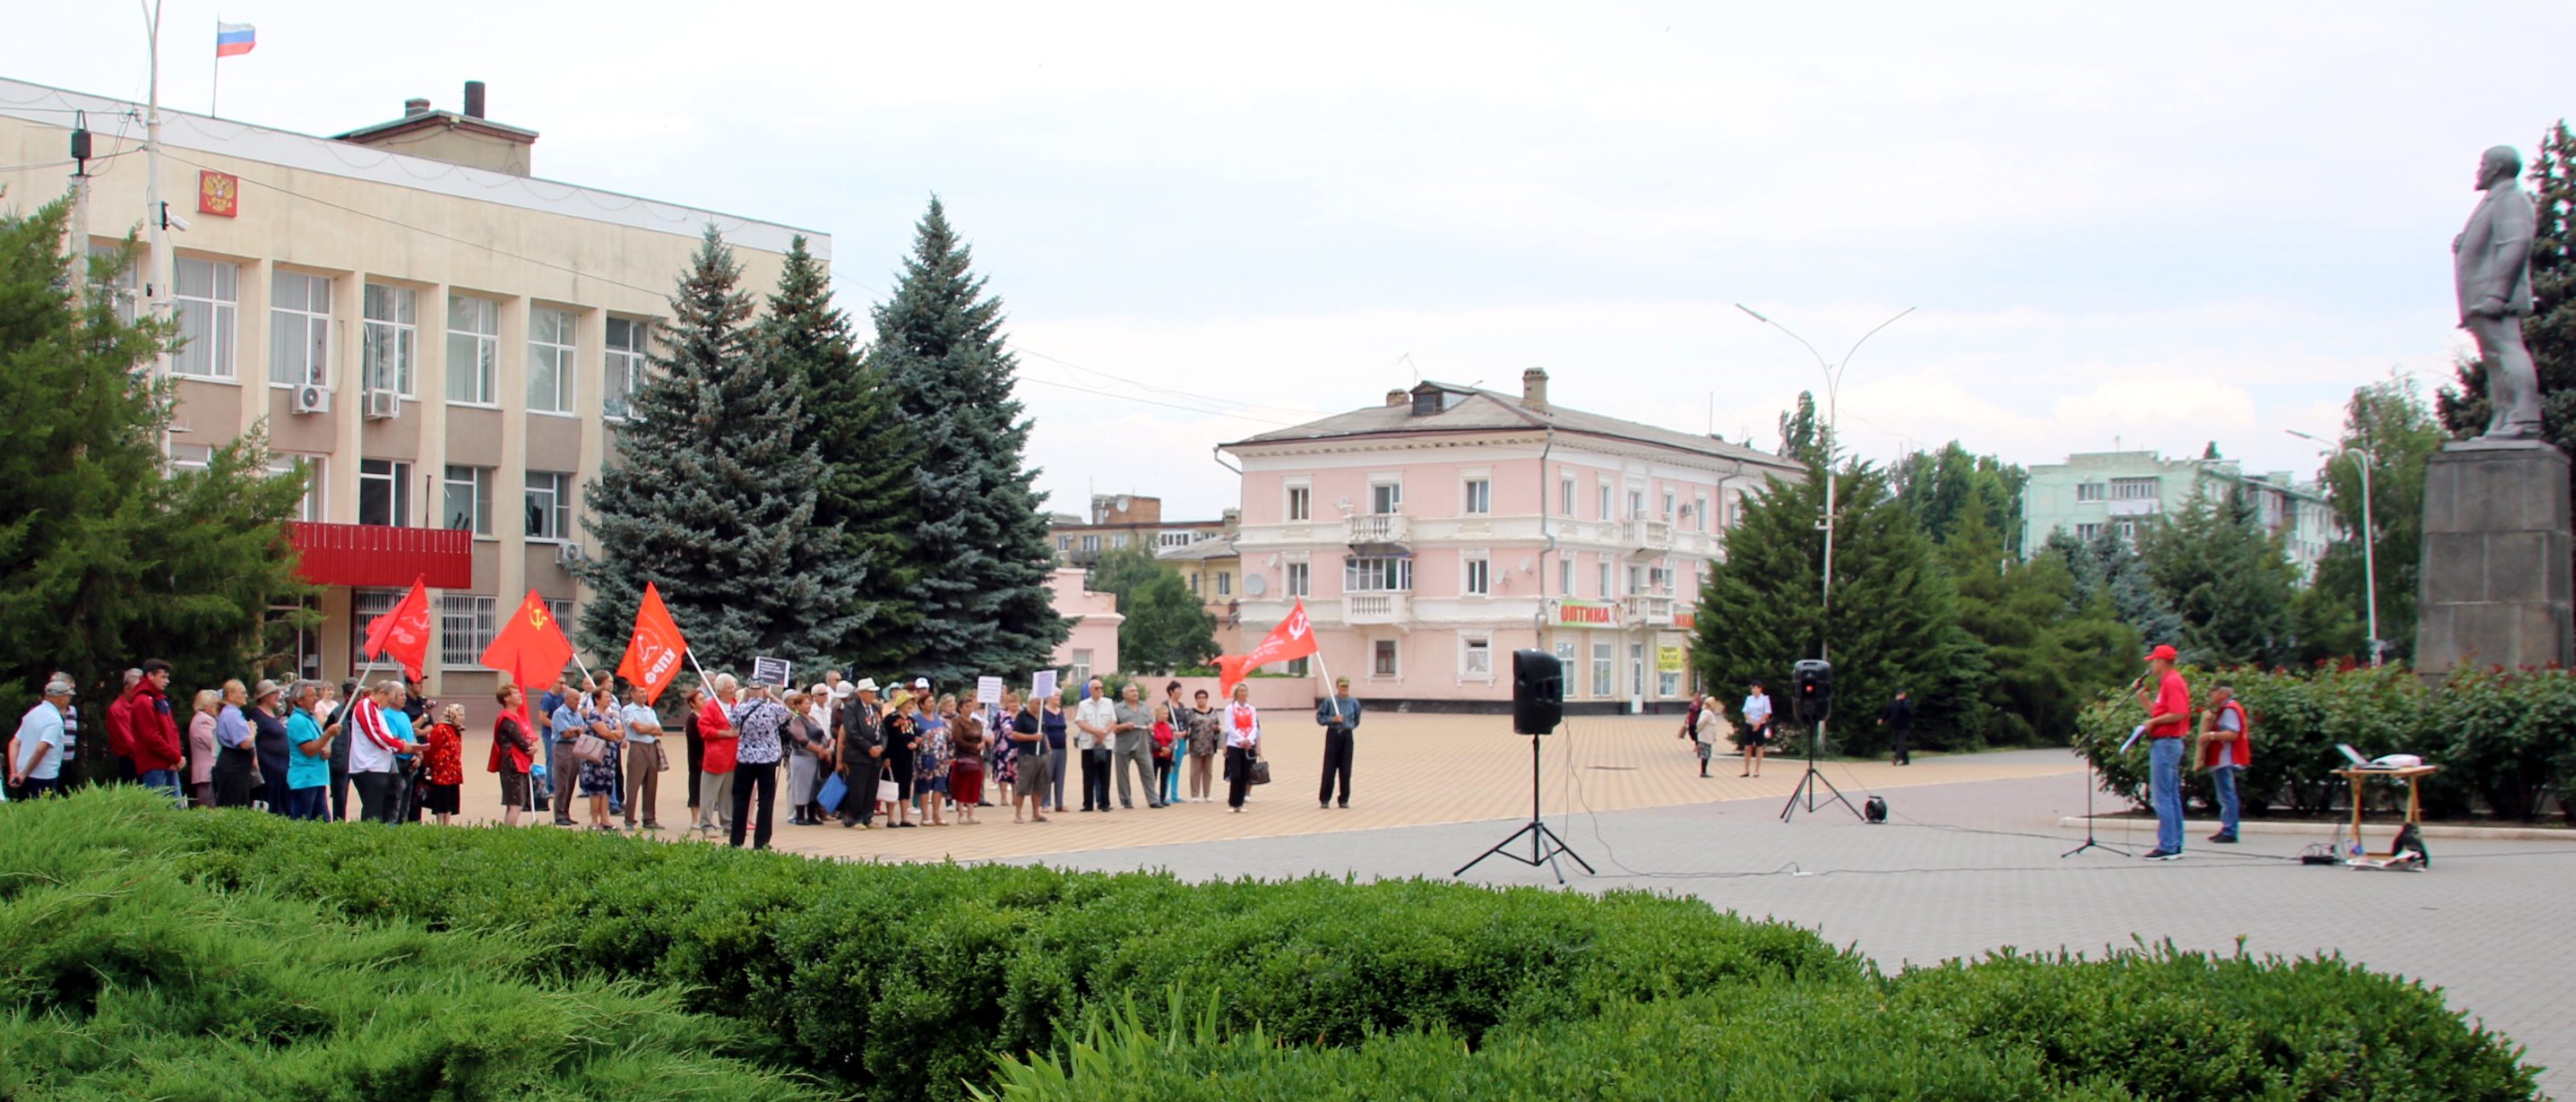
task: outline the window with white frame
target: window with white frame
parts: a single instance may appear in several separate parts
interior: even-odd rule
[[[1628,519],[1646,519],[1646,494],[1642,489],[1632,488],[1627,491]]]
[[[623,419],[634,415],[631,402],[632,396],[643,384],[646,365],[646,341],[649,329],[649,321],[611,316],[606,319],[606,346],[603,406],[605,417]]]
[[[1597,487],[1596,514],[1599,521],[1608,521],[1612,519],[1612,505],[1613,490],[1611,482],[1605,479],[1598,482]]]
[[[102,280],[94,279],[90,282],[91,292],[110,302],[120,320],[130,324],[136,319],[140,293],[138,266],[135,258],[140,253],[127,255],[123,266]],[[123,243],[104,244],[92,241],[89,252],[91,260],[112,262],[124,249]]]
[[[525,537],[532,540],[562,540],[571,537],[571,476],[563,473],[530,471],[526,476],[525,505]]]
[[[2123,519],[2117,523],[2117,531],[2122,541],[2134,545],[2137,531],[2137,523],[2133,520]]]
[[[1576,480],[1570,476],[1560,478],[1558,514],[1570,517],[1575,515],[1577,502]]]
[[[1727,514],[1725,526],[1731,528],[1740,524],[1742,519],[1742,499],[1740,494],[1731,496],[1726,499],[1726,506]]]
[[[1376,556],[1372,557],[1353,557],[1345,560],[1345,576],[1344,591],[1349,592],[1381,592],[1410,591],[1412,581],[1411,558],[1403,556]]]
[[[1677,698],[1680,694],[1681,671],[1662,669],[1659,663],[1657,686],[1659,697],[1666,699]]]
[[[1709,500],[1707,494],[1698,494],[1694,496],[1692,510],[1695,530],[1704,533],[1710,531]]]
[[[239,266],[231,263],[182,256],[177,258],[172,289],[180,343],[171,356],[171,370],[176,374],[202,378],[232,379],[236,377],[235,353],[237,323]]]
[[[1490,558],[1483,554],[1473,554],[1463,558],[1461,593],[1470,596],[1488,596],[1491,591]]]
[[[1554,652],[1560,663],[1560,668],[1569,677],[1578,672],[1577,659],[1577,644],[1570,641],[1559,641],[1554,644]]]
[[[528,355],[529,410],[536,412],[567,414],[574,412],[575,384],[577,357],[575,322],[569,311],[536,306],[530,310]]]
[[[196,443],[174,442],[169,446],[169,466],[174,471],[204,471],[210,466],[213,448],[209,445]]]
[[[1612,584],[1613,571],[1611,563],[1605,560],[1597,563],[1597,596],[1605,600],[1613,597]]]
[[[1592,647],[1592,690],[1595,697],[1608,697],[1616,692],[1614,673],[1614,655],[1613,644],[1606,642],[1595,642]]]
[[[443,526],[452,530],[464,530],[480,536],[493,536],[492,510],[495,481],[495,470],[488,467],[449,465],[445,468]]]
[[[1649,571],[1649,579],[1653,590],[1656,594],[1669,596],[1674,593],[1676,582],[1676,572],[1670,567],[1658,567]]]
[[[1646,593],[1645,574],[1646,568],[1639,564],[1630,564],[1627,569],[1626,584],[1626,592],[1633,594]]]
[[[389,390],[407,397],[415,396],[415,372],[418,338],[417,295],[413,289],[368,282],[363,288],[362,375],[365,387],[372,390]]]
[[[279,270],[272,272],[270,358],[272,384],[329,386],[330,382],[330,325],[332,282],[329,277]]]
[[[1372,654],[1371,677],[1392,679],[1400,678],[1400,647],[1395,639],[1379,639],[1372,642]]]
[[[404,526],[410,522],[409,494],[411,463],[380,459],[361,459],[358,524]]]
[[[287,658],[296,677],[308,680],[319,680],[322,676],[320,634],[318,625],[292,629]],[[317,610],[315,598],[307,596],[296,600],[268,605],[271,621],[281,621],[298,613]]]
[[[544,602],[551,616],[560,624],[570,624],[574,622],[574,611],[573,602],[568,599],[555,599],[547,598]]]
[[[1491,510],[1491,484],[1489,479],[1475,478],[1464,481],[1462,512],[1469,515],[1489,514]]]
[[[1196,541],[1197,533],[1185,530],[1165,531],[1158,533],[1156,544],[1157,548],[1186,548]]]
[[[369,628],[376,619],[391,612],[406,593],[402,590],[378,589],[352,589],[350,622],[351,638],[350,652],[353,663],[365,661],[364,641]]]
[[[2079,540],[2088,543],[2098,540],[2104,530],[2104,524],[2096,522],[2080,523],[2075,526],[2075,534]]]
[[[499,344],[499,303],[493,300],[452,294],[448,303],[446,393],[450,402],[484,405],[498,404],[497,367]]]
[[[2076,486],[2076,501],[2081,502],[2099,502],[2107,499],[2107,484],[2102,482],[2082,482]]]
[[[1100,548],[1100,538],[1098,534],[1086,534],[1081,537],[1083,552],[1097,552]]]
[[[1661,492],[1661,519],[1669,523],[1676,519],[1677,497],[1676,492],[1668,488]]]
[[[1218,571],[1215,578],[1215,590],[1217,596],[1231,596],[1233,588],[1233,577],[1230,571]]]
[[[1371,505],[1371,513],[1380,515],[1400,513],[1402,502],[1402,487],[1401,482],[1374,482],[1370,485]]]
[[[1561,596],[1574,596],[1574,563],[1571,556],[1561,556],[1558,563],[1560,576],[1558,590]]]
[[[1076,648],[1071,651],[1071,683],[1077,686],[1087,683],[1092,674],[1093,652],[1090,648]]]
[[[1286,488],[1285,519],[1289,522],[1304,522],[1311,519],[1311,487],[1304,485],[1291,485]]]
[[[1057,540],[1058,550],[1063,551],[1069,551],[1072,546],[1072,537],[1068,535],[1058,535]]]
[[[1284,584],[1289,597],[1306,597],[1311,595],[1310,565],[1306,562],[1287,562],[1284,567]]]
[[[1312,675],[1312,661],[1310,657],[1301,656],[1286,663],[1285,670],[1290,676],[1302,678]]]
[[[1460,673],[1463,678],[1471,680],[1491,680],[1493,675],[1492,646],[1490,636],[1481,634],[1461,635],[1461,652]]]
[[[296,519],[309,522],[319,522],[325,519],[324,512],[327,499],[324,476],[327,457],[320,455],[302,455],[286,453],[272,453],[267,468],[272,475],[298,474],[298,463],[302,464],[301,475],[305,482],[305,492],[299,503]]]
[[[1111,546],[1114,548],[1123,548],[1128,546],[1129,540],[1127,533],[1116,533],[1111,535]]]
[[[1631,673],[1630,692],[1632,696],[1642,697],[1645,692],[1645,674],[1646,658],[1644,645],[1632,643],[1629,647],[1630,673]]]
[[[449,593],[440,596],[440,629],[441,663],[448,668],[474,668],[481,666],[481,656],[490,645],[497,631],[497,600],[493,596]]]

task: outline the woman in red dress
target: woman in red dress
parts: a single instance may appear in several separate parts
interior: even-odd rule
[[[980,803],[985,771],[984,752],[987,747],[984,715],[979,711],[965,711],[957,717],[952,728],[951,741],[954,751],[949,774],[949,794],[959,806],[961,823],[976,823],[975,812]]]
[[[431,728],[422,760],[427,789],[422,809],[434,815],[440,825],[450,825],[460,809],[460,796],[463,773],[461,761],[462,737],[461,726],[466,716],[462,705],[450,704],[441,710],[438,722]]]

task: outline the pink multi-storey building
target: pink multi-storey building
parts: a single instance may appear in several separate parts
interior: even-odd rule
[[[1384,404],[1223,445],[1241,464],[1242,638],[1257,640],[1303,599],[1331,673],[1351,678],[1356,696],[1394,706],[1457,710],[1500,709],[1509,701],[1509,651],[1529,647],[1553,651],[1565,661],[1569,711],[1642,711],[1679,703],[1692,688],[1685,650],[1704,569],[1723,552],[1722,530],[1738,516],[1738,498],[1773,477],[1799,478],[1802,468],[1777,456],[1699,435],[1563,408],[1549,402],[1547,372],[1532,368],[1519,396],[1429,382],[1387,393]]]

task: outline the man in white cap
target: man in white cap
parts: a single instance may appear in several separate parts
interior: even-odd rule
[[[8,745],[8,786],[19,789],[23,799],[60,793],[60,773],[67,743],[65,717],[70,709],[74,686],[68,679],[56,678],[44,684],[41,700],[24,714]]]
[[[886,752],[879,701],[879,686],[873,678],[862,678],[850,689],[850,696],[836,702],[833,721],[837,760],[834,768],[848,788],[837,814],[843,827],[873,827],[877,787]]]

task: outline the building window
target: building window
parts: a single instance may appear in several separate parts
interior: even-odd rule
[[[1592,678],[1593,696],[1606,697],[1615,693],[1613,645],[1607,642],[1595,642],[1592,648]]]
[[[327,277],[276,270],[272,279],[271,381],[276,384],[329,386],[330,380],[329,334],[332,281]]]
[[[2106,499],[2107,485],[2100,482],[2082,482],[2076,486],[2076,501],[2081,502],[2099,502]]]
[[[1092,675],[1093,651],[1087,648],[1076,648],[1071,651],[1071,682],[1078,686],[1087,684]]]
[[[1596,508],[1597,520],[1608,521],[1612,519],[1612,487],[1609,481],[1603,480],[1598,483],[1597,490]]]
[[[415,367],[417,359],[418,326],[416,292],[408,288],[369,283],[363,289],[362,376],[366,389],[389,390],[407,397],[415,397]]]
[[[126,254],[124,266],[103,280],[92,280],[89,285],[93,295],[110,302],[120,320],[130,324],[136,319],[140,285],[135,254]],[[113,262],[124,250],[123,244],[103,244],[93,241],[88,253],[92,260]],[[188,262],[183,258],[180,263],[184,265]]]
[[[497,629],[496,597],[460,594],[445,594],[440,597],[440,640],[442,665],[449,668],[471,668],[480,666],[482,653],[490,646]]]
[[[1560,578],[1559,591],[1561,596],[1570,597],[1574,595],[1574,563],[1571,558],[1561,556],[1558,563]]]
[[[1373,640],[1371,676],[1391,679],[1400,677],[1400,647],[1394,639]]]
[[[1129,542],[1127,533],[1116,533],[1111,536],[1111,544],[1112,548],[1126,548]]]
[[[361,459],[358,523],[371,525],[404,526],[409,523],[409,492],[411,463],[379,459]]]
[[[1220,571],[1215,575],[1215,588],[1217,596],[1230,596],[1232,592],[1232,576],[1230,572]]]
[[[176,258],[173,292],[181,344],[171,357],[172,372],[195,377],[230,379],[236,376],[235,361],[238,265],[186,257]]]
[[[2136,536],[2136,522],[2132,520],[2120,520],[2117,525],[2117,529],[2120,539],[2124,542],[2134,545]]]
[[[1560,663],[1561,669],[1568,678],[1580,673],[1577,661],[1577,644],[1569,641],[1559,641],[1554,644],[1554,652]]]
[[[2160,479],[2153,477],[2139,478],[2116,478],[2109,481],[2109,492],[2111,500],[2156,500],[2160,498]]]
[[[1488,514],[1491,510],[1490,493],[1490,479],[1470,479],[1464,483],[1463,512],[1470,515]]]
[[[570,476],[562,473],[530,471],[526,476],[525,507],[526,514],[525,535],[530,540],[561,540],[569,538],[571,497]]]
[[[1727,511],[1726,527],[1732,528],[1740,524],[1742,519],[1742,497],[1738,495],[1727,499],[1726,505]]]
[[[1606,561],[1597,563],[1597,596],[1605,600],[1613,597],[1612,586],[1612,564]]]
[[[1381,515],[1399,513],[1402,501],[1402,483],[1393,482],[1371,483],[1371,513]]]
[[[320,636],[318,625],[294,629],[289,652],[286,656],[295,677],[310,680],[319,680],[322,676]],[[272,619],[279,620],[299,612],[312,610],[316,604],[311,596],[293,602],[268,606]]]
[[[350,652],[353,663],[365,662],[364,641],[369,628],[376,619],[390,612],[406,593],[402,590],[352,589],[350,622],[351,636]]]
[[[2098,540],[2105,526],[2100,523],[2080,523],[2075,526],[2076,537],[2081,541],[2088,543]]]
[[[169,466],[174,471],[203,471],[211,465],[212,445],[174,442],[169,447]]]
[[[1570,517],[1576,514],[1577,494],[1575,480],[1571,477],[1565,477],[1560,480],[1559,514]]]
[[[1165,531],[1158,534],[1157,541],[1158,548],[1186,548],[1196,542],[1197,533],[1189,531]]]
[[[1631,594],[1638,594],[1646,592],[1645,577],[1645,568],[1638,564],[1628,565],[1625,591]]]
[[[1657,686],[1659,698],[1672,699],[1681,695],[1681,671],[1662,669],[1659,663]]]
[[[298,455],[282,453],[272,453],[267,467],[272,476],[298,473],[298,464],[302,463],[301,475],[306,483],[306,491],[300,503],[296,519],[309,522],[323,521],[326,500],[324,476],[326,457],[318,455]]]
[[[1311,595],[1310,565],[1305,562],[1290,562],[1284,565],[1287,596],[1303,598]]]
[[[1292,676],[1301,678],[1311,676],[1312,670],[1312,658],[1302,656],[1286,663],[1285,672]]]
[[[1411,589],[1411,558],[1398,556],[1380,557],[1355,557],[1345,560],[1345,592],[1376,592],[1407,591]]]
[[[1462,584],[1462,594],[1476,596],[1490,595],[1491,584],[1490,573],[1490,559],[1480,555],[1463,559]]]
[[[1096,534],[1086,534],[1081,537],[1082,541],[1082,550],[1086,552],[1097,552],[1100,547],[1100,537]]]
[[[1630,489],[1627,494],[1628,512],[1628,519],[1646,519],[1646,493],[1641,489]]]
[[[450,465],[445,468],[444,527],[453,530],[465,530],[477,535],[488,536],[493,534],[491,513],[494,485],[494,469],[485,467]]]
[[[646,335],[650,324],[645,320],[613,317],[606,319],[606,352],[603,400],[604,415],[615,420],[632,417],[631,397],[643,384],[646,361]]]
[[[1491,640],[1489,636],[1481,635],[1461,636],[1462,648],[1460,671],[1462,677],[1472,680],[1490,680],[1493,675]]]
[[[1645,648],[1643,644],[1633,644],[1629,645],[1629,652],[1631,675],[1631,696],[1642,697],[1645,691]]]
[[[1068,535],[1059,535],[1057,538],[1058,549],[1061,551],[1068,551],[1071,549],[1072,537]]]
[[[1291,486],[1286,488],[1286,520],[1290,522],[1305,522],[1311,519],[1311,488],[1307,486]]]
[[[1676,495],[1674,491],[1667,489],[1662,492],[1661,499],[1662,508],[1661,513],[1661,519],[1669,523],[1674,520],[1677,503]]]
[[[449,297],[446,372],[447,399],[454,402],[483,405],[497,404],[498,302],[465,296]]]
[[[576,355],[574,318],[568,311],[539,307],[530,310],[528,361],[529,407],[531,411],[568,414],[574,411]]]
[[[1709,500],[1706,494],[1695,495],[1692,508],[1695,530],[1704,533],[1710,531]]]

